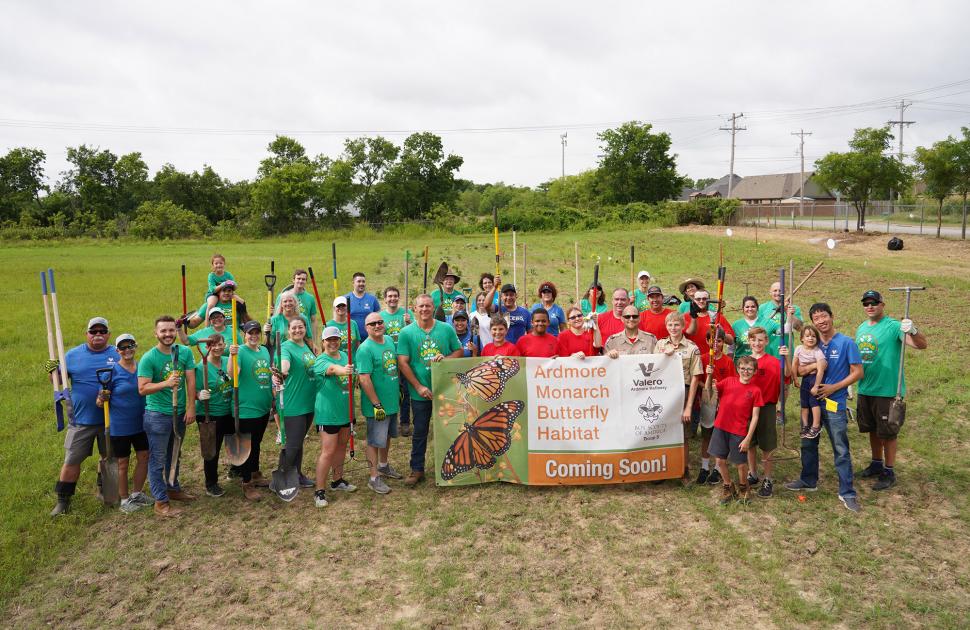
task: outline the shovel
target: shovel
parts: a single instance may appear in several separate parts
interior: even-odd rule
[[[448,274],[448,266],[446,262],[442,262],[439,266],[432,280],[432,282],[438,286],[439,293],[441,298],[439,304],[436,309],[434,314],[434,318],[439,321],[446,321],[446,317],[443,306],[444,302],[444,293],[442,285],[445,278]]]
[[[110,418],[109,401],[105,396],[104,405],[105,431],[104,435],[106,446],[105,457],[99,461],[99,470],[102,482],[101,494],[105,505],[114,506],[119,502],[119,482],[118,463],[112,451],[110,437]],[[113,368],[101,368],[96,371],[97,378],[102,387],[103,391],[110,392],[113,376]]]
[[[286,453],[286,436],[284,414],[284,398],[283,393],[286,385],[281,385],[278,398],[277,415],[280,421],[281,449],[279,457],[279,467],[273,471],[269,488],[284,502],[291,502],[299,494],[299,472],[296,467],[288,467]],[[280,335],[278,331],[275,338],[277,353],[277,364],[281,367]]]
[[[235,433],[225,436],[224,441],[227,458],[230,464],[234,466],[242,466],[248,460],[251,450],[251,434],[240,434],[238,382],[238,362],[237,357],[232,357],[233,400]],[[231,330],[232,336],[232,345],[237,345],[236,303],[234,299],[232,305],[233,326]]]
[[[888,427],[895,433],[899,431],[905,422],[906,406],[905,400],[902,396],[902,389],[904,370],[904,362],[906,343],[904,338],[900,352],[900,357],[898,370],[897,387],[896,396],[890,404],[887,422]],[[905,320],[909,318],[911,294],[914,291],[918,291],[925,290],[925,287],[907,287],[890,288],[891,291],[905,291],[906,297],[904,316]]]
[[[168,485],[172,487],[176,486],[178,468],[182,443],[184,435],[184,431],[180,433],[179,430],[177,417],[178,413],[178,392],[179,388],[175,387],[172,391],[172,408],[173,436],[172,459],[167,478]],[[172,350],[172,370],[177,372],[178,364],[179,345],[173,345]]]
[[[200,445],[201,453],[203,460],[211,460],[217,456],[217,430],[216,423],[210,420],[209,400],[203,401],[204,413],[204,420],[197,423],[199,431]],[[203,353],[200,348],[200,353],[203,365],[203,388],[208,390],[208,366],[207,353]]]

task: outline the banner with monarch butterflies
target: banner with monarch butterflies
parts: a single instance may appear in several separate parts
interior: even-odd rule
[[[466,485],[497,481],[535,485],[567,485],[636,482],[680,477],[683,471],[683,431],[681,417],[684,401],[683,371],[679,357],[660,355],[623,356],[615,360],[605,357],[548,359],[544,358],[494,357],[445,360],[432,366],[434,453],[437,485]]]

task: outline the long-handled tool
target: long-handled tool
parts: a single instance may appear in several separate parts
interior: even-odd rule
[[[720,343],[721,331],[720,322],[723,311],[723,294],[727,268],[723,266],[723,256],[717,272],[717,287],[716,292],[718,304],[717,311],[713,314],[709,332],[709,360],[708,365],[714,365],[716,350]],[[714,422],[719,401],[718,394],[714,383],[713,374],[708,374],[701,394],[700,406],[701,418],[701,426],[705,428],[712,428]]]
[[[498,207],[493,208],[493,234],[494,240],[495,262],[495,275],[500,276],[500,257],[499,238],[498,215]]]
[[[523,245],[523,272],[522,295],[524,300],[526,300],[526,308],[528,308],[527,274],[528,273],[527,260],[527,245],[525,242]]]
[[[226,435],[224,441],[228,461],[234,466],[242,466],[248,460],[251,450],[251,433],[241,434],[240,429],[238,379],[239,368],[238,363],[238,354],[231,357],[232,367],[233,397],[233,407],[235,431],[232,435]],[[233,299],[232,306],[233,325],[231,329],[232,345],[237,346],[236,301]]]
[[[328,319],[324,316],[324,312],[322,309],[322,303],[320,299],[319,293],[312,266],[308,266],[308,272],[311,280],[311,284],[316,302],[317,310],[321,318],[324,322]]]
[[[333,276],[333,285],[334,301],[338,296],[339,293],[337,267],[336,246],[335,241],[332,244],[332,254]],[[350,333],[350,308],[348,303],[348,338]]]
[[[896,395],[890,405],[887,423],[890,428],[897,431],[903,426],[905,420],[906,408],[906,402],[902,394],[902,390],[904,375],[904,361],[905,355],[906,341],[904,338],[900,352],[900,356],[897,381],[897,390]],[[911,295],[913,291],[922,291],[926,288],[922,286],[918,287],[906,286],[904,287],[893,287],[889,289],[892,291],[904,291],[906,297],[904,315],[904,319],[909,319]]]
[[[428,268],[429,250],[428,246],[425,246],[424,251],[424,271],[423,288],[422,292],[426,294],[427,293],[428,279]]]
[[[60,390],[54,399],[63,403],[63,410],[70,424],[74,422],[74,413],[73,404],[68,386],[68,376],[60,318],[55,283],[54,269],[49,268],[48,272],[52,318],[54,325],[56,341],[57,359],[59,363],[60,377]]]
[[[266,322],[268,323],[272,320],[274,297],[274,289],[277,279],[275,272],[275,261],[271,259],[271,268],[269,274],[264,275],[264,280],[267,290],[267,311]],[[266,332],[266,343],[271,355],[273,354],[272,337],[272,332]]]
[[[803,285],[823,266],[824,261],[820,261],[792,291],[788,294],[787,298],[789,303],[793,303],[794,296]],[[772,318],[778,313],[783,310],[783,306],[787,306],[784,300],[782,300],[780,305],[775,308],[772,314]],[[788,281],[792,281],[790,277]]]
[[[599,261],[594,266],[594,274],[591,295],[591,311],[589,315],[588,328],[592,329],[596,326],[597,312],[596,305],[598,297],[597,292],[599,272]],[[589,351],[586,356],[595,356],[595,348],[594,335],[590,336]]]
[[[216,423],[211,421],[209,399],[203,401],[204,419],[196,423],[198,427],[200,439],[200,449],[203,460],[212,460],[217,454],[217,430]],[[197,348],[200,354],[203,369],[202,372],[203,389],[209,390],[208,367],[208,351],[203,352],[200,344]]]
[[[403,304],[405,315],[408,311],[410,302],[409,286],[410,266],[410,254],[409,250],[406,250],[405,255],[404,280],[404,304]]]
[[[636,283],[634,267],[635,265],[635,247],[632,243],[630,246],[630,272],[631,300],[636,290]]]
[[[53,389],[53,399],[55,411],[57,430],[61,431],[65,428],[63,402],[65,398],[64,391],[61,386],[61,377],[59,366],[55,367],[57,360],[50,309],[48,303],[47,277],[45,272],[40,272],[45,322],[47,333],[47,341],[50,367],[50,372]],[[69,394],[66,400],[70,401]]]
[[[186,280],[186,267],[183,263],[181,266],[181,287],[182,291],[181,295],[182,299],[182,312],[184,318],[187,314],[187,303]],[[208,314],[206,311],[206,322],[207,320]]]
[[[99,462],[99,471],[102,485],[101,490],[103,504],[110,506],[116,505],[119,500],[119,478],[118,461],[113,452],[110,437],[110,405],[109,400],[113,378],[113,367],[104,367],[96,370],[96,376],[102,388],[102,395],[103,401],[105,433],[104,438],[106,445],[104,456]]]
[[[578,247],[578,242],[574,242],[574,255],[575,277],[575,304],[580,304],[582,297],[580,293],[580,271]]]
[[[438,288],[440,298],[439,303],[434,312],[434,318],[439,321],[446,321],[446,315],[444,309],[444,292],[442,284],[449,271],[448,266],[446,262],[442,262],[439,266],[432,281]]]
[[[277,414],[280,419],[281,448],[279,458],[279,466],[273,471],[270,488],[283,502],[289,502],[296,498],[299,491],[299,472],[297,467],[287,465],[286,445],[287,441],[284,417],[284,396],[285,384],[281,384],[277,402]],[[277,367],[282,367],[280,341],[280,335],[278,331],[275,335],[275,342],[277,361]]]
[[[173,440],[171,464],[167,477],[168,485],[174,487],[176,483],[179,464],[181,447],[184,435],[184,427],[181,432],[178,423],[178,396],[179,388],[184,385],[184,377],[178,386],[172,388],[172,410]],[[172,371],[177,373],[178,369],[179,345],[172,345]]]

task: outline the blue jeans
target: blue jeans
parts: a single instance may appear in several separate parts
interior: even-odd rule
[[[411,398],[413,431],[412,436],[412,446],[410,460],[410,470],[424,472],[426,451],[432,411],[432,401],[421,398]]]
[[[173,431],[172,416],[169,414],[146,410],[144,416],[144,430],[148,437],[149,449],[148,479],[151,492],[156,501],[168,502],[168,490],[181,490],[178,478],[178,466],[176,466],[175,485],[167,485],[167,472],[172,464],[172,456],[174,437]],[[185,432],[184,414],[179,414],[178,423],[181,433]]]
[[[834,455],[834,465],[839,478],[839,495],[843,497],[855,497],[856,493],[853,486],[853,475],[847,428],[847,415],[844,409],[837,412],[827,412],[823,406],[821,412],[821,423],[829,437]],[[801,441],[801,457],[802,469],[800,477],[801,481],[808,486],[817,487],[819,475],[819,439],[803,439]]]
[[[410,407],[411,401],[409,386],[405,378],[400,378],[400,398],[399,423],[401,426],[410,424],[411,420],[411,411]]]

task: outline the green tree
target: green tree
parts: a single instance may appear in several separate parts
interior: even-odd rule
[[[945,140],[936,142],[929,148],[917,147],[914,156],[917,167],[918,174],[926,186],[926,194],[938,201],[938,209],[937,238],[941,237],[942,215],[942,210],[945,199],[952,193],[958,182],[960,174],[957,159],[958,151],[957,142],[950,136]]]
[[[615,129],[610,129],[598,134],[603,154],[600,160],[598,172],[599,186],[603,203],[621,204],[639,201],[651,203],[678,197],[684,180],[677,174],[675,155],[670,154],[671,139],[668,133],[651,133],[651,124],[630,121]]]
[[[558,204],[579,208],[589,208],[596,205],[601,194],[598,187],[600,182],[598,170],[592,169],[575,175],[569,175],[549,181],[545,186],[549,199]]]
[[[25,210],[41,211],[41,192],[48,192],[49,188],[44,181],[44,163],[46,156],[42,150],[22,147],[12,149],[5,155],[0,158],[0,221],[17,221]]]
[[[387,215],[398,220],[408,220],[427,217],[436,202],[452,208],[457,194],[455,187],[455,174],[464,162],[462,157],[452,154],[445,155],[441,138],[429,132],[411,134],[404,142],[399,159],[388,171],[385,178],[387,201]]]
[[[954,187],[955,191],[962,196],[962,217],[961,238],[966,239],[967,215],[967,206],[968,194],[970,194],[970,128],[966,127],[961,127],[962,137],[955,142],[956,162],[957,171],[958,171],[957,181]]]
[[[329,217],[343,219],[347,216],[346,208],[354,201],[357,189],[354,183],[354,168],[350,162],[344,159],[331,160],[327,159],[320,159],[321,165],[318,172],[319,181],[317,191],[318,205]]]
[[[362,218],[370,222],[380,221],[385,206],[383,181],[387,173],[394,164],[400,154],[400,149],[387,139],[379,136],[372,138],[345,139],[344,152],[344,159],[353,168],[353,180],[357,189],[356,200]]]
[[[689,183],[685,183],[684,186],[692,187],[698,190],[701,190],[714,183],[718,181],[718,178],[699,178],[693,182],[693,186]]]
[[[151,183],[148,177],[148,168],[139,151],[120,156],[114,166],[116,187],[115,196],[115,215],[120,214],[126,216],[131,216],[139,205],[151,197]]]
[[[297,140],[284,136],[278,136],[268,145],[269,157],[262,160],[259,169],[259,173],[260,177],[269,175],[276,169],[295,163],[309,163],[310,161],[306,154],[305,149]]]
[[[57,188],[72,198],[73,214],[71,221],[83,217],[84,222],[112,220],[117,210],[116,206],[118,185],[114,168],[119,158],[107,150],[99,150],[85,145],[67,148],[67,159],[73,167],[64,172]]]
[[[196,238],[203,236],[209,228],[208,223],[205,218],[170,201],[164,200],[159,202],[153,201],[146,201],[139,206],[129,227],[129,233],[138,238],[149,239],[163,239]]]
[[[153,181],[153,199],[158,200],[168,200],[186,209],[204,216],[209,222],[215,224],[230,217],[232,208],[238,201],[238,197],[231,194],[232,184],[220,176],[208,165],[204,166],[202,172],[194,171],[190,174],[180,171],[170,164],[165,164],[155,175]]]

